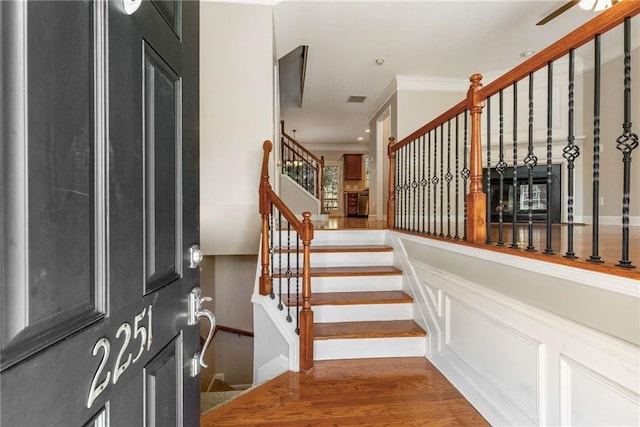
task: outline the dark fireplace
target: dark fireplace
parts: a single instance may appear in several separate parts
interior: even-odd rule
[[[561,165],[557,164],[551,166],[551,184],[547,185],[547,165],[533,167],[533,177],[532,196],[529,198],[528,169],[524,166],[517,167],[517,197],[514,199],[513,176],[513,167],[507,168],[504,174],[502,194],[500,198],[500,176],[495,168],[491,168],[490,175],[491,195],[486,198],[491,208],[491,222],[498,222],[500,201],[502,198],[503,210],[503,222],[513,222],[514,208],[517,222],[526,222],[528,219],[529,203],[532,202],[533,222],[545,222],[549,213],[552,223],[560,223],[561,214]],[[486,193],[487,168],[483,172],[483,181]],[[550,206],[547,205],[547,194],[550,194]]]

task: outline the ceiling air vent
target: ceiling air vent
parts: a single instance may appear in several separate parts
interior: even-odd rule
[[[365,99],[366,101],[366,96],[349,96],[347,100],[347,103],[364,103]]]

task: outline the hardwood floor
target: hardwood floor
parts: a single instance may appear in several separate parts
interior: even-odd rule
[[[359,359],[315,362],[315,370],[309,374],[288,372],[258,387],[226,405],[202,417],[201,427],[224,426],[336,426],[374,425],[399,426],[484,426],[489,424],[444,377],[439,371],[424,358],[388,358],[384,359]]]

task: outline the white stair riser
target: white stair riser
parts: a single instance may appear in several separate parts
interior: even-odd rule
[[[374,291],[381,291],[402,290],[402,276],[396,275],[391,276],[359,276],[337,277],[311,277],[312,293],[333,292],[351,292]]]
[[[312,246],[342,246],[365,245],[385,245],[385,234],[384,230],[324,230],[314,229],[314,237],[312,241]],[[289,237],[287,234],[287,229],[283,227],[282,231],[274,230],[273,234],[274,246],[286,246],[288,240],[293,248],[296,244],[297,234],[292,227]],[[302,248],[302,243],[299,244]]]
[[[350,339],[318,340],[314,341],[314,360],[321,360],[350,359],[359,358],[403,357],[412,357],[425,356],[426,348],[426,341],[425,337],[404,337],[402,338],[382,338]]]
[[[319,323],[342,322],[365,321],[407,320],[413,319],[413,311],[411,303],[401,303],[397,304],[372,304],[350,305],[325,305],[312,307],[314,314],[314,322]]]
[[[393,252],[348,252],[344,253],[311,253],[311,267],[318,267],[367,266],[389,266],[393,265]]]

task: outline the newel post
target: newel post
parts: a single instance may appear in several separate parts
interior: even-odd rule
[[[262,219],[261,262],[261,275],[259,281],[259,293],[262,295],[267,295],[271,293],[272,279],[270,274],[269,261],[270,252],[269,241],[269,219],[271,212],[271,206],[269,198],[269,194],[271,187],[269,182],[268,165],[268,156],[272,149],[272,143],[266,140],[263,145],[264,154],[259,191],[259,209]]]
[[[303,243],[303,265],[302,288],[302,308],[300,314],[299,324],[300,356],[300,369],[307,372],[313,369],[313,342],[314,338],[313,325],[313,312],[311,309],[311,291],[310,268],[310,245],[314,235],[314,229],[310,219],[311,212],[303,212],[303,218],[300,236]]]
[[[485,102],[478,97],[478,92],[482,87],[482,74],[473,74],[470,78],[471,85],[467,93],[467,108],[470,112],[471,120],[471,136],[470,167],[470,192],[466,195],[468,224],[467,233],[467,237],[469,241],[477,243],[482,243],[486,241],[486,196],[483,191],[482,180],[482,155],[481,132],[481,115]]]
[[[395,142],[395,138],[390,136],[388,145],[389,167],[388,194],[387,219],[387,228],[392,230],[395,226],[395,152],[393,149]]]

